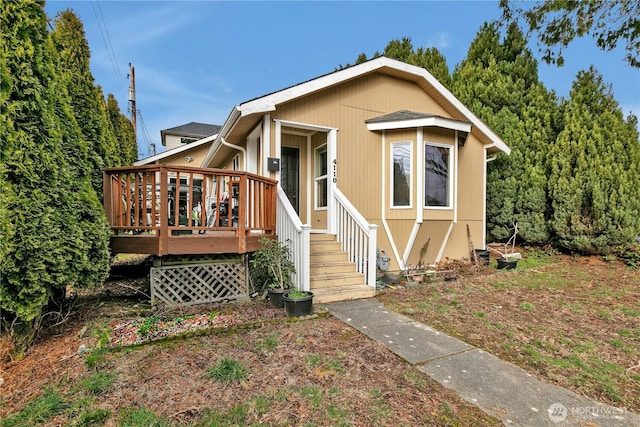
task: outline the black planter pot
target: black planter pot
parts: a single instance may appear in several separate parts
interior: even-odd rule
[[[510,260],[503,258],[498,258],[497,261],[497,268],[500,269],[505,269],[509,270],[515,268],[517,264],[517,259],[515,260]]]
[[[301,298],[290,298],[288,291],[282,296],[282,299],[284,304],[285,312],[287,317],[292,317],[307,316],[313,314],[313,304],[312,306],[313,293],[305,290],[306,296]]]
[[[474,249],[475,253],[478,259],[478,262],[484,265],[489,265],[490,258],[490,254],[489,250],[478,249]]]
[[[284,308],[284,304],[283,297],[284,293],[290,291],[287,289],[268,289],[267,295],[269,300],[272,307],[277,308]]]

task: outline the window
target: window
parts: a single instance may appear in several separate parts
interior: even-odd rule
[[[191,138],[189,138],[181,137],[181,144],[188,144],[197,141],[197,139]]]
[[[392,168],[391,181],[392,195],[392,207],[411,207],[411,184],[412,180],[411,171],[412,152],[411,147],[411,142],[399,142],[391,144],[392,156]]]
[[[327,157],[327,146],[324,145],[315,149],[315,189],[316,187],[315,196],[315,205],[316,209],[327,208],[328,202],[328,196]]]
[[[239,170],[240,170],[240,155],[238,154],[234,156],[232,160],[232,170],[236,171]]]
[[[448,146],[425,143],[425,199],[424,201],[425,207],[436,207],[451,208],[451,147]]]

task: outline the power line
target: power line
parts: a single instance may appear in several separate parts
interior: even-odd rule
[[[94,14],[98,23],[99,28],[111,63],[113,68],[114,73],[116,78],[120,78],[122,75],[118,66],[115,53],[111,44],[109,33],[99,4],[97,1],[92,1],[91,3]]]
[[[147,154],[147,158],[156,154],[155,144],[151,140],[150,136],[145,123],[140,109],[138,109],[137,112],[139,116],[142,130],[142,135],[146,146]]]

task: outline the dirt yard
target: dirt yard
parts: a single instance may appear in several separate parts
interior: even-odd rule
[[[467,426],[500,425],[497,421],[465,402],[378,344],[321,310],[315,318],[292,321],[260,299],[170,312],[153,310],[148,304],[148,280],[119,278],[90,291],[77,294],[66,322],[45,332],[33,348],[19,360],[0,362],[0,425],[251,425],[454,425]],[[388,306],[519,365],[539,377],[610,404],[638,412],[640,404],[640,274],[615,261],[534,254],[520,262],[518,270],[508,272],[451,263],[455,281],[437,281],[409,288],[400,283],[383,289],[378,298]]]

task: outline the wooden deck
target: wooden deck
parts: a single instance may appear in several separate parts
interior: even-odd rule
[[[107,168],[103,170],[104,207],[108,222],[112,230],[111,245],[113,253],[137,253],[161,256],[166,255],[245,253],[260,249],[259,239],[264,236],[275,236],[276,216],[276,181],[246,172],[199,168],[178,167],[161,165],[147,165],[138,167]]]

